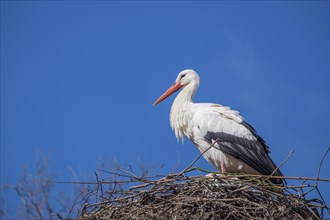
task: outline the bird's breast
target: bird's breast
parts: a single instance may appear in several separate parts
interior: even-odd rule
[[[190,131],[191,121],[193,116],[193,112],[190,109],[190,107],[188,103],[179,104],[175,102],[172,106],[170,114],[170,121],[172,129],[175,131],[176,138],[179,140],[180,139],[183,141],[185,134],[189,139],[191,136],[191,132],[188,131]]]

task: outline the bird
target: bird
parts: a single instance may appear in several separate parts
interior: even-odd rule
[[[168,88],[152,105],[155,106],[177,91],[181,89],[173,102],[170,112],[170,124],[175,133],[177,140],[183,142],[185,135],[199,149],[205,159],[219,171],[222,173],[242,173],[256,175],[264,175],[283,176],[283,174],[270,157],[270,149],[264,140],[260,137],[255,129],[248,123],[244,119],[239,112],[223,105],[211,103],[194,103],[193,98],[200,85],[200,78],[196,71],[187,68],[179,73],[173,85]],[[283,178],[270,178],[271,183],[284,185],[286,183]]]

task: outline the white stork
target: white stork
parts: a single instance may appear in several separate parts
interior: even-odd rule
[[[283,176],[282,172],[277,167],[269,156],[269,148],[253,127],[244,121],[243,117],[239,115],[239,112],[218,104],[208,103],[194,103],[192,99],[198,89],[200,82],[199,76],[194,70],[188,69],[179,73],[173,85],[162,95],[154,102],[153,107],[178,90],[182,88],[181,92],[176,97],[171,108],[170,115],[170,120],[171,126],[175,133],[177,139],[183,141],[184,135],[188,137],[201,152],[207,151],[203,155],[207,161],[213,165],[219,171],[225,173],[239,173]],[[284,184],[286,180],[279,179],[271,179],[272,183]]]

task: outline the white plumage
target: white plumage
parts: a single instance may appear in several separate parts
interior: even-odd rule
[[[186,135],[197,147],[202,152],[209,148],[213,143],[213,147],[203,154],[205,159],[221,172],[240,172],[250,174],[257,174],[281,176],[283,175],[268,155],[269,149],[261,137],[257,133],[252,126],[245,122],[242,116],[240,116],[238,111],[233,110],[228,107],[217,104],[209,103],[195,103],[191,100],[199,87],[200,79],[197,73],[193,70],[188,69],[180,72],[176,79],[174,84],[153,104],[156,105],[181,88],[182,89],[175,99],[171,108],[170,117],[171,126],[178,140],[183,140]],[[284,183],[283,179],[271,179],[275,183]]]

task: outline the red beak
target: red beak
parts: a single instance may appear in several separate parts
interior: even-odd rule
[[[180,83],[176,82],[165,92],[154,102],[153,106],[157,105],[158,104],[168,97],[175,92],[181,88],[183,86]]]

